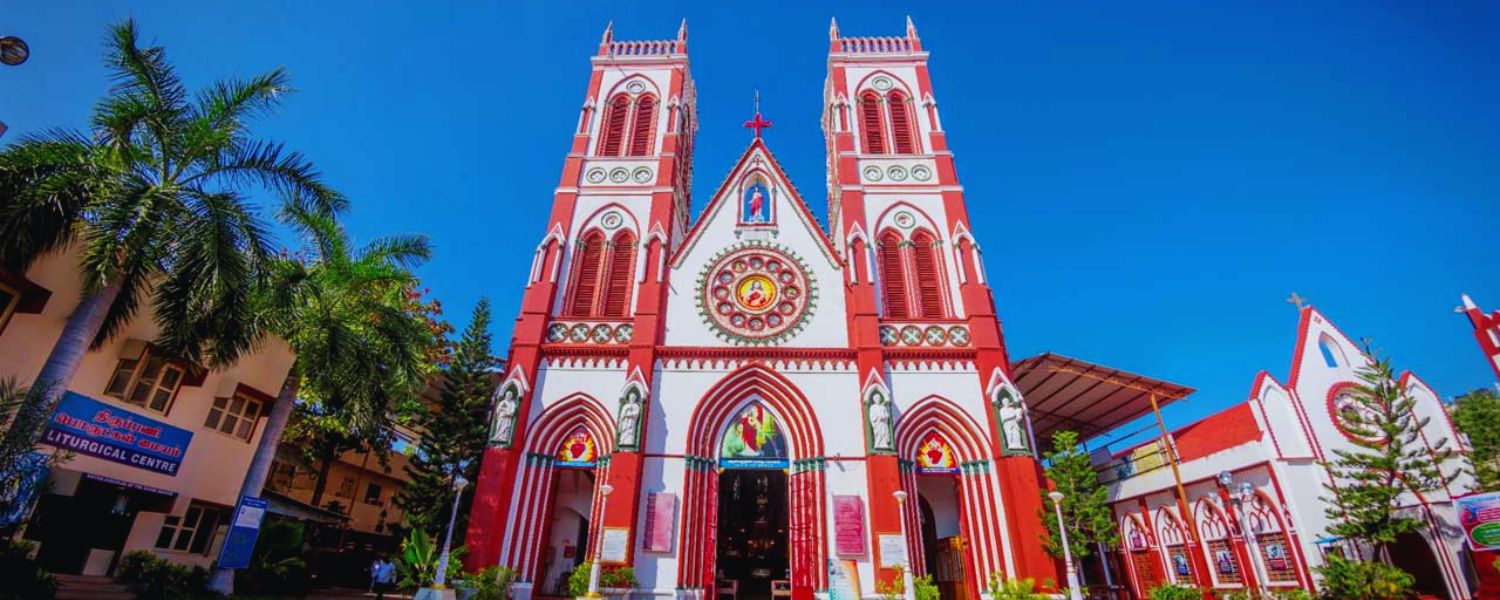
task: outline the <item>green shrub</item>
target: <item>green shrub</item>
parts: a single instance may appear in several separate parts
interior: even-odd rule
[[[1169,584],[1164,584],[1150,589],[1150,596],[1151,600],[1200,600],[1203,596],[1201,591],[1197,587]]]
[[[1351,560],[1331,554],[1326,564],[1316,568],[1323,578],[1323,598],[1330,600],[1397,600],[1411,597],[1414,578],[1401,569],[1380,562]]]
[[[1036,583],[1034,579],[1028,578],[1005,580],[998,573],[990,575],[989,590],[993,600],[1043,600],[1049,597],[1036,591]]]
[[[898,600],[903,597],[905,591],[904,586],[904,579],[905,573],[904,568],[899,566],[894,569],[896,576],[887,582],[877,582],[877,592],[886,600]],[[913,577],[914,593],[916,600],[940,600],[940,591],[929,574],[921,577]]]
[[[510,594],[510,587],[516,575],[515,571],[507,567],[496,565],[466,576],[465,581],[466,586],[474,590],[467,600],[509,600]]]
[[[403,589],[413,589],[427,587],[433,583],[441,556],[441,549],[421,528],[414,528],[402,543],[401,552],[394,562],[398,577],[397,586]],[[461,546],[450,550],[449,565],[456,571],[462,557],[466,552],[466,548]]]
[[[637,584],[633,568],[628,566],[603,566],[600,575],[600,588],[632,588]],[[588,587],[592,565],[592,561],[584,561],[578,565],[568,577],[568,588],[571,596],[576,597],[585,595],[588,591]]]
[[[133,551],[123,556],[116,568],[115,577],[128,584],[135,593],[137,600],[191,600],[216,596],[204,590],[209,573],[201,567],[186,567],[160,557],[149,551]]]
[[[45,570],[39,567],[31,557],[37,546],[32,542],[8,540],[0,540],[0,581],[4,589],[0,591],[0,600],[49,600],[55,597],[58,586],[55,578]]]

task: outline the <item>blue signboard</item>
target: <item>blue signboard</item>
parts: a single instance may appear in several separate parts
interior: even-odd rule
[[[249,567],[252,554],[268,504],[265,499],[243,496],[239,501],[217,561],[217,567],[228,569],[243,569]]]
[[[64,394],[49,422],[41,441],[46,444],[75,452],[172,476],[176,475],[193,436],[191,432],[70,391]]]

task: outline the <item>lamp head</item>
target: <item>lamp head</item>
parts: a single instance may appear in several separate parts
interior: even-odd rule
[[[16,66],[26,62],[29,57],[29,47],[23,39],[12,36],[0,37],[0,62],[7,66]]]
[[[455,478],[453,485],[454,485],[454,489],[460,491],[466,488],[469,483],[467,479],[462,476],[459,476]]]
[[[1218,481],[1220,485],[1226,488],[1230,488],[1233,482],[1232,475],[1229,471],[1221,471],[1218,475]]]
[[[601,486],[600,489],[601,494],[605,496],[609,496],[613,491],[613,486],[606,483]]]
[[[1065,496],[1062,492],[1055,490],[1049,493],[1048,492],[1048,497],[1055,503],[1060,503]]]
[[[898,490],[892,493],[898,503],[904,503],[907,497],[907,493],[902,490]]]
[[[1248,482],[1241,482],[1238,487],[1238,493],[1246,499],[1252,498],[1254,494],[1254,486]]]

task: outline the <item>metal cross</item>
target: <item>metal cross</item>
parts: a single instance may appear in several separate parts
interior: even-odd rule
[[[754,130],[756,139],[762,137],[762,130],[773,126],[773,122],[763,119],[760,109],[760,98],[758,88],[756,88],[754,94],[754,117],[751,121],[746,121],[743,126]]]
[[[1308,301],[1306,299],[1301,297],[1294,291],[1286,301],[1286,302],[1294,304],[1300,311]]]

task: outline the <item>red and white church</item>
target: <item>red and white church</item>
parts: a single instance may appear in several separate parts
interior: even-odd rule
[[[870,595],[903,564],[930,573],[955,597],[975,598],[991,576],[1060,580],[1055,561],[1041,550],[1039,470],[1020,394],[1008,378],[1009,360],[929,75],[928,56],[911,24],[903,37],[844,37],[832,26],[823,120],[828,156],[828,230],[819,223],[761,135],[770,122],[755,114],[752,140],[699,215],[690,215],[696,109],[685,25],[674,40],[619,41],[607,30],[592,63],[588,90],[525,290],[467,531],[470,565],[504,564],[518,571],[518,597],[566,595],[565,576],[585,557],[634,568],[636,597],[709,597],[726,590],[744,598]]]

